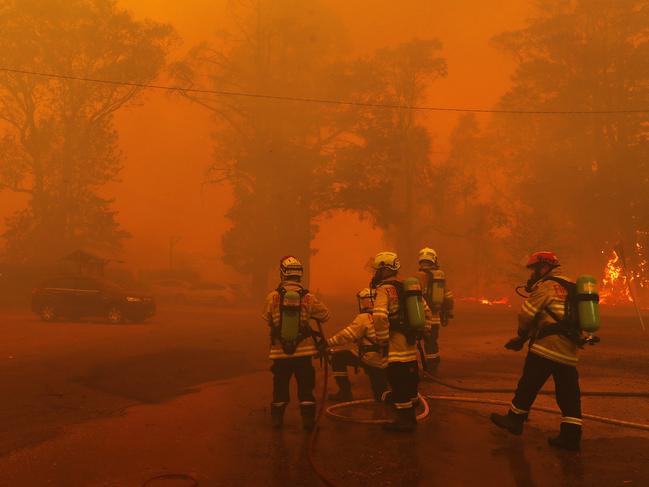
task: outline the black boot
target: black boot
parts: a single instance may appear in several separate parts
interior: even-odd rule
[[[492,413],[490,417],[493,423],[515,435],[521,435],[523,431],[523,426],[526,418],[526,414],[516,414],[510,411],[506,415],[502,415],[494,413]]]
[[[435,357],[437,358],[427,359],[426,362],[426,368],[428,373],[432,375],[436,375],[441,359],[440,357]]]
[[[396,421],[389,423],[383,425],[383,429],[387,431],[400,432],[413,432],[416,428],[416,415],[414,407],[409,407],[411,408],[396,409],[397,417]]]
[[[353,396],[351,390],[351,384],[348,377],[335,377],[335,380],[340,390],[337,393],[329,394],[328,399],[333,401],[342,402],[353,401]]]
[[[302,418],[302,425],[304,430],[308,431],[312,431],[315,425],[316,408],[316,404],[307,404],[305,405],[300,405],[301,414]]]
[[[569,423],[561,423],[559,436],[548,439],[548,442],[551,446],[572,451],[580,451],[580,447],[582,432],[581,426]]]
[[[284,412],[286,408],[286,404],[276,405],[271,403],[271,419],[273,428],[278,429],[283,426],[283,420]]]

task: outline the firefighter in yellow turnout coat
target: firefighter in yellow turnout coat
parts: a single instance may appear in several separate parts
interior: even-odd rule
[[[425,367],[428,373],[434,373],[439,365],[441,358],[438,343],[440,325],[445,327],[454,316],[454,295],[446,286],[445,277],[439,266],[437,253],[433,248],[426,247],[420,250],[418,257],[419,269],[417,276],[421,284],[423,296],[432,313],[432,322],[430,328],[423,337],[425,356]]]
[[[298,396],[304,429],[311,430],[314,425],[316,406],[313,392],[315,385],[315,372],[312,362],[313,357],[318,354],[315,332],[310,325],[310,319],[323,323],[329,319],[329,312],[325,305],[318,300],[316,296],[305,290],[300,282],[303,274],[303,267],[295,257],[290,256],[282,259],[280,263],[280,273],[281,283],[277,289],[268,294],[263,315],[270,328],[271,342],[269,357],[273,362],[271,369],[273,376],[273,400],[271,404],[271,415],[274,427],[278,428],[282,426],[284,411],[290,399],[289,392],[290,379],[295,374],[298,390]],[[299,294],[299,333],[296,346],[289,349],[281,339],[282,313],[282,301],[289,290]]]
[[[393,401],[397,414],[397,420],[384,426],[387,430],[403,432],[409,432],[414,430],[416,426],[416,416],[413,400],[417,399],[419,377],[416,342],[416,337],[408,336],[408,332],[404,330],[403,325],[400,321],[403,315],[400,308],[399,283],[397,279],[400,262],[397,255],[392,252],[381,252],[375,257],[374,268],[376,272],[373,281],[377,294],[373,312],[374,322],[377,338],[380,343],[388,342],[388,361],[387,374]],[[432,316],[428,306],[424,303],[426,322],[426,328],[430,328],[432,321]]]
[[[529,338],[530,344],[522,375],[507,415],[492,414],[491,418],[494,423],[514,434],[522,434],[523,424],[538,393],[551,374],[555,383],[557,402],[562,412],[560,433],[558,437],[549,439],[550,445],[571,450],[579,450],[582,431],[582,421],[579,382],[577,368],[577,355],[578,345],[573,337],[569,336],[561,326],[561,322],[565,314],[567,291],[562,283],[572,282],[561,274],[558,260],[552,252],[537,252],[531,256],[527,267],[532,269],[532,276],[528,284],[530,295],[523,304],[519,313],[518,336],[507,343],[506,348],[519,351]]]
[[[332,374],[339,388],[338,392],[329,396],[330,399],[337,401],[349,401],[353,400],[347,367],[362,367],[369,378],[375,400],[380,401],[385,399],[387,394],[387,376],[386,372],[387,360],[383,355],[375,333],[372,311],[375,296],[375,292],[366,287],[357,294],[359,313],[352,323],[327,340],[327,346],[336,348],[353,342],[357,347],[354,351],[349,349],[334,351],[331,356]]]

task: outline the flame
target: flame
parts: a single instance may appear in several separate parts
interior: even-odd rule
[[[600,304],[615,305],[624,304],[633,302],[626,276],[619,256],[614,250],[604,269],[604,275],[601,282],[600,293]],[[629,280],[633,281],[633,275]]]
[[[498,299],[492,300],[485,297],[475,298],[477,297],[465,297],[461,299],[461,301],[470,302],[476,302],[480,304],[489,306],[498,305],[505,305],[509,306],[509,298],[505,297]]]

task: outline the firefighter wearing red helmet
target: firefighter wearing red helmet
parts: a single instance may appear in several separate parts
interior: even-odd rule
[[[321,323],[329,320],[329,311],[321,301],[302,286],[303,267],[300,261],[291,255],[280,260],[280,283],[277,289],[267,295],[263,317],[270,327],[271,343],[269,357],[273,363],[271,369],[273,376],[273,400],[271,404],[271,416],[274,428],[282,427],[285,408],[289,401],[289,388],[291,377],[295,375],[303,427],[306,431],[314,427],[316,408],[315,398],[313,392],[315,385],[315,370],[312,363],[313,357],[318,354],[317,332],[310,327],[310,319]]]
[[[520,380],[508,412],[504,415],[492,414],[491,419],[496,425],[516,435],[520,435],[532,405],[539,391],[550,376],[555,380],[556,400],[562,412],[562,416],[559,435],[548,440],[551,446],[572,450],[579,450],[582,431],[582,419],[578,373],[576,368],[578,343],[565,332],[566,307],[568,296],[568,291],[573,281],[561,275],[560,262],[554,253],[544,251],[532,254],[526,267],[533,271],[525,288],[529,294],[519,312],[518,336],[510,340],[504,347],[516,351],[521,350],[526,342],[530,341],[528,353]]]

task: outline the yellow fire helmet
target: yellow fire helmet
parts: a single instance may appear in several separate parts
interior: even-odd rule
[[[438,257],[437,252],[433,249],[429,247],[425,247],[420,250],[418,256],[418,261],[420,264],[425,263],[429,263],[434,266],[438,265]]]
[[[376,290],[368,288],[363,288],[356,295],[358,302],[359,309],[361,313],[371,313],[373,309],[374,304],[374,300],[376,296]]]
[[[373,266],[375,270],[386,268],[391,270],[396,271],[401,267],[400,261],[396,253],[389,251],[385,251],[378,253],[375,257]]]
[[[302,264],[296,257],[292,256],[287,256],[282,258],[280,262],[280,273],[283,278],[290,276],[294,276],[303,277],[303,268]]]

